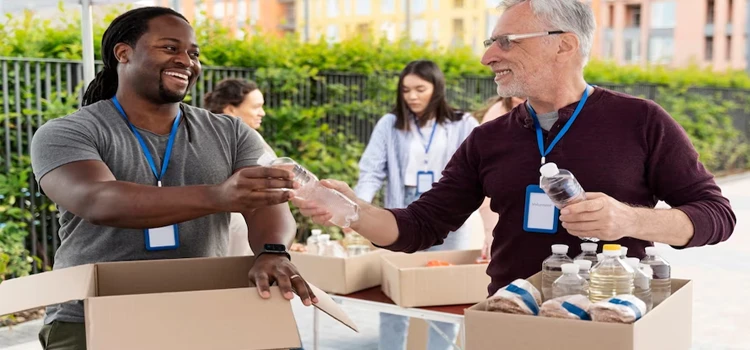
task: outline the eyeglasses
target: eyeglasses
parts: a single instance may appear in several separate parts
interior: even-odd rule
[[[558,30],[554,31],[541,32],[525,34],[514,34],[502,35],[488,39],[483,42],[485,48],[489,48],[492,44],[496,42],[500,48],[504,51],[509,51],[511,47],[511,43],[515,41],[525,39],[550,35],[562,34],[566,31]]]

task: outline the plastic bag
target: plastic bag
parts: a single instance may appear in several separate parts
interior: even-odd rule
[[[601,322],[620,323],[633,323],[642,317],[647,312],[646,305],[643,301],[632,295],[623,294],[592,304],[590,308],[589,312],[593,321]]]
[[[532,284],[525,280],[521,279],[517,279],[510,284],[500,289],[492,296],[487,300],[487,311],[494,311],[514,314],[539,315],[539,306],[541,303],[541,294]]]
[[[583,295],[578,294],[576,295],[568,295],[548,300],[542,304],[540,311],[540,315],[546,317],[582,320],[591,320],[589,313],[590,306],[592,305],[588,298]]]

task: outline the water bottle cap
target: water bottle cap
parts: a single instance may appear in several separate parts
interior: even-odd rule
[[[622,248],[621,246],[621,255],[623,256],[627,256],[628,248],[623,246]]]
[[[618,244],[605,244],[603,247],[603,252],[611,251],[615,251],[618,253],[622,252],[621,251],[621,246]]]
[[[577,264],[572,264],[568,263],[566,264],[562,264],[561,266],[563,274],[564,273],[570,274],[579,272],[580,268]]]
[[[321,229],[314,229],[312,230],[311,231],[312,235],[319,235],[323,232],[322,231]]]
[[[567,254],[569,247],[566,245],[560,244],[556,244],[551,246],[552,252],[555,254]]]
[[[604,254],[605,257],[620,257],[621,255],[621,254],[620,250],[604,250],[603,254]]]
[[[261,166],[270,166],[271,164],[276,158],[273,154],[266,152],[258,159],[257,164]]]
[[[645,250],[647,255],[657,255],[657,248],[652,246],[648,247],[646,247]]]
[[[598,255],[597,253],[597,261],[602,261],[604,259],[605,255],[603,253],[599,253]]]
[[[640,261],[638,258],[632,257],[630,257],[625,259],[626,263],[627,263],[632,267],[637,269],[639,267]]]
[[[543,165],[540,169],[540,173],[545,177],[552,177],[558,174],[559,174],[559,170],[556,164],[551,162]]]
[[[586,251],[595,252],[596,251],[598,247],[597,243],[581,243],[581,249],[582,251]]]
[[[592,265],[592,261],[588,260],[580,259],[578,260],[574,260],[574,264],[576,264],[581,269],[585,270],[589,270],[590,269]]]

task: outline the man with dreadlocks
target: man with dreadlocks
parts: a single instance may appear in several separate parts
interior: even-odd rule
[[[229,212],[242,212],[249,228],[248,240],[257,258],[249,274],[250,284],[256,286],[262,297],[270,297],[269,284],[276,282],[285,298],[291,299],[295,289],[306,306],[318,301],[287,257],[285,248],[293,239],[297,227],[287,204],[292,195],[283,189],[294,188],[291,172],[256,165],[265,147],[260,135],[237,118],[216,114],[181,103],[201,72],[198,47],[192,27],[182,15],[168,8],[146,7],[126,12],[114,20],[104,34],[101,45],[104,67],[85,92],[82,108],[69,116],[49,121],[39,129],[32,141],[31,154],[33,171],[43,190],[59,207],[61,245],[55,256],[55,269],[97,262],[221,256],[227,251]],[[85,349],[84,309],[81,301],[49,307],[40,339],[44,349]]]

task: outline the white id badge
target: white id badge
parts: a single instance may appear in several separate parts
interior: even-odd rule
[[[551,234],[557,233],[559,210],[543,190],[537,185],[529,185],[526,190],[526,196],[524,218],[524,231]]]
[[[417,174],[417,194],[421,194],[426,192],[431,189],[434,181],[434,173],[431,171],[419,171]]]
[[[175,249],[179,246],[178,229],[178,225],[172,225],[163,227],[148,229],[144,230],[145,234],[146,250],[153,251]]]

